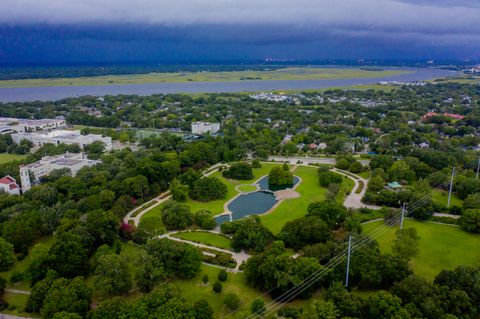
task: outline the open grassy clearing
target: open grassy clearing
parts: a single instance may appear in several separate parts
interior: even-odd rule
[[[231,312],[223,303],[224,297],[226,293],[235,293],[240,297],[242,304],[241,303],[242,310],[228,318],[244,318],[250,315],[250,303],[257,298],[261,298],[261,293],[257,290],[247,285],[243,273],[229,273],[227,281],[222,283],[223,289],[220,294],[214,293],[212,290],[213,283],[217,280],[217,276],[220,269],[209,265],[202,264],[201,271],[194,279],[186,280],[175,280],[173,283],[181,289],[181,296],[189,302],[195,302],[203,298],[207,299],[207,300],[212,307],[216,315],[216,318],[222,318]],[[206,274],[209,278],[209,282],[206,286],[202,283],[202,277]],[[269,302],[266,298],[264,302]]]
[[[303,180],[295,190],[302,195],[298,198],[285,200],[269,214],[259,216],[261,219],[264,225],[271,230],[274,234],[278,234],[283,226],[287,222],[301,217],[306,214],[308,206],[311,202],[325,200],[327,189],[321,187],[318,181],[317,168],[304,166],[300,166],[295,170],[295,175],[300,177]]]
[[[218,72],[198,72],[156,73],[129,75],[119,75],[88,77],[68,78],[33,79],[15,80],[6,80],[0,81],[0,88],[31,87],[64,86],[80,86],[126,84],[159,83],[166,82],[202,82],[254,80],[303,80],[326,79],[359,78],[370,78],[388,76],[409,73],[408,71],[393,70],[373,71],[369,71],[352,68],[320,68],[298,67],[290,67],[281,69],[269,71],[240,71]]]
[[[448,199],[448,192],[446,191],[442,191],[444,192],[439,192],[435,193],[432,197],[433,201],[439,203],[444,206],[447,207]],[[451,206],[463,207],[463,201],[456,195],[452,193],[451,200]]]
[[[25,157],[26,159],[26,155],[21,155],[5,153],[0,153],[0,164],[9,163],[7,162],[15,161],[19,161],[24,159]]]
[[[207,245],[211,246],[225,249],[230,250],[231,248],[231,244],[230,239],[223,235],[208,232],[196,231],[190,232],[185,232],[174,234],[173,237],[175,237]]]
[[[38,241],[30,250],[28,255],[22,260],[15,263],[13,268],[7,271],[0,272],[0,276],[9,281],[10,278],[13,272],[22,273],[26,271],[32,260],[48,251],[53,243],[53,237],[48,237]],[[8,283],[7,286],[9,288],[23,290],[29,290],[30,288],[28,282],[22,282],[15,285]]]
[[[443,225],[427,222],[422,222],[406,219],[403,227],[415,227],[420,238],[419,243],[419,254],[413,259],[412,266],[415,273],[420,276],[431,281],[443,269],[453,269],[458,266],[463,265],[480,265],[480,236],[463,231],[461,228],[449,225]],[[399,227],[391,227],[377,238],[375,238],[378,242],[382,251],[386,252],[390,251],[392,242],[395,237],[395,232]],[[377,227],[383,225],[383,221],[379,221],[363,225],[364,234],[368,234]]]
[[[28,313],[24,312],[25,306],[27,302],[29,296],[24,294],[17,294],[9,292],[5,292],[2,297],[2,299],[9,303],[9,307],[1,312],[4,314],[7,314],[24,317],[31,318],[40,318],[40,314],[36,314]]]
[[[354,185],[355,185],[353,180],[347,177],[342,175],[343,179],[341,186],[340,184],[340,189],[335,197],[336,201],[343,204],[347,195],[351,193],[353,190]]]

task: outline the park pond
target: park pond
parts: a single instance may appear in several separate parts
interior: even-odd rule
[[[296,176],[294,176],[294,181],[292,185],[277,187],[273,187],[268,184],[268,176],[264,176],[255,184],[259,186],[259,190],[238,195],[237,197],[233,198],[231,202],[227,204],[228,211],[232,212],[230,218],[230,214],[224,214],[216,217],[217,224],[221,224],[226,221],[237,220],[250,215],[255,215],[262,214],[268,211],[278,203],[278,200],[275,194],[276,191],[284,190],[295,186],[301,180]]]

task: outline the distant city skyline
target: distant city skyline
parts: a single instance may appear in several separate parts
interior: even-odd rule
[[[124,0],[93,0],[63,1],[5,0],[0,11],[0,63],[45,63],[123,61],[185,61],[283,59],[466,59],[480,59],[480,53],[480,3],[476,1],[426,0],[421,1],[401,0],[346,0],[342,1],[308,0],[291,1],[283,0],[248,0],[240,1],[202,0],[196,1],[178,0],[173,2],[165,1],[141,0],[135,2]]]

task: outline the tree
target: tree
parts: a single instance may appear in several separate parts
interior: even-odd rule
[[[4,239],[0,237],[0,271],[6,271],[12,268],[14,264],[16,259],[14,253],[13,245],[9,243]]]
[[[245,250],[251,249],[258,252],[263,251],[267,245],[273,241],[274,237],[270,230],[261,224],[261,219],[257,216],[252,216],[233,222],[235,229],[231,242],[233,248],[236,250],[247,249]]]
[[[91,315],[90,318],[93,319],[119,318],[127,318],[129,313],[129,306],[125,299],[121,297],[113,297],[115,298],[108,299],[99,303],[98,307],[95,310]]]
[[[206,299],[200,299],[199,301],[195,302],[193,307],[195,315],[195,319],[213,319],[214,317],[214,312],[212,308]]]
[[[179,229],[184,229],[191,226],[193,223],[193,215],[191,214],[189,206],[181,204],[174,202],[169,202],[163,207],[162,212],[162,220],[164,224],[168,230]]]
[[[123,182],[123,184],[125,188],[125,190],[124,190],[126,194],[134,196],[143,200],[148,194],[149,192],[149,183],[147,177],[146,177],[142,175],[137,175],[137,176],[126,178]]]
[[[98,260],[98,265],[95,270],[95,289],[104,293],[114,295],[119,294],[124,295],[128,293],[132,286],[132,280],[128,264],[124,258],[115,254],[109,254],[100,257]]]
[[[82,316],[76,313],[72,313],[64,311],[59,312],[55,313],[52,319],[82,319]]]
[[[116,216],[112,212],[108,211],[97,210],[91,212],[87,214],[86,225],[89,233],[93,236],[94,240],[94,246],[98,247],[103,244],[112,245],[114,241],[118,238],[118,228],[119,224]]]
[[[57,236],[49,250],[42,253],[34,257],[28,269],[28,274],[33,285],[34,284],[43,279],[48,274],[49,270],[62,277],[71,278],[78,276],[85,275],[88,268],[88,252],[84,247],[82,243],[82,238],[71,233],[64,233]]]
[[[405,161],[401,160],[399,160],[394,163],[387,171],[388,176],[391,181],[401,181],[412,182],[415,178],[415,173],[411,170],[409,166]]]
[[[217,293],[221,293],[222,289],[222,285],[220,281],[216,281],[213,285],[213,287],[212,287],[214,292]]]
[[[379,155],[373,157],[370,162],[370,166],[371,170],[373,170],[377,168],[380,168],[386,171],[391,167],[395,160],[392,156],[384,155]]]
[[[471,194],[464,200],[463,207],[465,209],[480,209],[480,193],[474,193],[476,194]]]
[[[330,228],[334,229],[338,229],[344,221],[347,216],[347,210],[342,204],[338,203],[334,200],[326,200],[326,201],[310,203],[307,210],[308,211],[307,216],[316,216],[320,218],[325,221]]]
[[[218,276],[217,276],[219,281],[223,282],[227,280],[228,276],[228,274],[225,269],[221,269],[218,274]]]
[[[362,172],[363,168],[363,166],[360,162],[356,161],[352,163],[349,168],[349,171],[353,173],[358,173]]]
[[[101,141],[95,141],[84,147],[84,148],[87,154],[91,155],[95,155],[95,158],[98,158],[100,154],[102,154],[105,150],[105,143],[104,143]]]
[[[202,281],[204,284],[208,284],[209,280],[209,278],[207,274],[206,274],[202,277]]]
[[[262,166],[258,158],[256,158],[252,160],[252,168],[261,168]]]
[[[166,239],[153,239],[148,241],[145,247],[146,252],[153,258],[154,267],[162,267],[165,272],[166,276],[176,276],[187,279],[192,278],[199,272],[202,260],[202,255],[198,248],[191,245]]]
[[[144,252],[142,252],[138,261],[138,266],[136,275],[137,285],[140,290],[144,293],[150,292],[154,287],[166,279],[166,275],[162,265],[156,265],[154,258]]]
[[[365,304],[366,312],[366,317],[369,318],[399,319],[408,319],[411,317],[406,310],[401,307],[401,301],[399,297],[394,296],[387,292],[383,291],[379,291],[367,299]]]
[[[202,201],[207,201],[219,199],[224,199],[226,196],[228,191],[227,186],[216,177],[203,177],[193,183],[192,187],[189,194],[192,199]]]
[[[47,318],[51,318],[55,313],[64,311],[78,314],[84,317],[90,308],[91,292],[85,285],[83,277],[77,277],[72,280],[70,280],[63,278],[55,279],[52,283],[46,294],[41,311],[42,317]]]
[[[343,180],[341,175],[330,171],[326,171],[324,172],[319,172],[319,181],[321,186],[323,187],[327,187],[331,184],[341,184]]]
[[[174,179],[171,183],[170,188],[170,192],[172,196],[172,199],[176,201],[183,202],[187,200],[189,187],[186,185],[180,184],[180,182],[176,179]]]
[[[226,178],[228,178],[240,180],[249,180],[253,178],[254,177],[252,167],[249,163],[241,162],[237,163],[234,163],[230,165],[230,167],[222,172],[222,176]]]
[[[182,184],[190,186],[188,187],[193,187],[194,182],[198,180],[202,177],[202,173],[193,169],[194,168],[189,168],[188,170],[178,177],[181,183]]]
[[[417,232],[415,228],[408,228],[406,229],[400,229],[396,231],[396,237],[393,243],[392,249],[393,253],[403,259],[408,260],[417,255],[419,250],[418,243],[419,238]]]
[[[464,229],[469,232],[478,233],[480,233],[480,209],[467,209],[467,210],[463,212],[462,216],[459,219],[459,225]]]
[[[232,293],[227,293],[224,298],[224,303],[229,309],[233,311],[238,309],[240,307],[241,301],[239,297],[236,294]]]
[[[264,301],[261,299],[256,299],[252,302],[250,310],[252,314],[258,316],[262,316],[265,312],[266,311]]]
[[[293,174],[290,172],[285,170],[281,167],[277,166],[274,166],[270,171],[268,179],[269,186],[289,186],[293,185],[294,180],[293,178]]]
[[[293,220],[286,223],[277,237],[284,242],[286,246],[291,247],[297,250],[305,246],[328,241],[332,237],[332,233],[327,223],[317,216],[310,216]]]
[[[214,229],[217,224],[215,220],[212,216],[211,212],[205,209],[202,209],[197,212],[194,217],[195,223],[198,226],[202,229],[209,230]]]
[[[310,307],[310,309],[306,315],[307,318],[312,319],[334,319],[338,318],[339,312],[336,308],[336,307],[332,302],[326,301],[328,302],[322,301],[314,301]]]

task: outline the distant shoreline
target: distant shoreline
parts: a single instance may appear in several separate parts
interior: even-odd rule
[[[357,86],[374,85],[381,81],[424,81],[456,75],[456,72],[442,69],[426,68],[417,69],[411,68],[389,68],[388,71],[363,71],[359,73],[364,77],[352,77],[351,69],[343,73],[328,77],[331,73],[322,78],[306,79],[299,79],[305,74],[293,73],[286,74],[287,80],[282,78],[263,80],[245,80],[217,78],[211,78],[207,81],[196,81],[144,83],[133,83],[123,84],[111,83],[106,85],[34,86],[30,87],[0,88],[0,102],[23,102],[39,100],[46,101],[89,95],[93,96],[116,95],[122,94],[135,95],[169,94],[178,93],[229,93],[289,90],[318,90],[328,88],[336,88]],[[232,72],[237,78],[243,76],[243,72]],[[339,70],[331,67],[328,72]],[[320,76],[314,73],[306,77]],[[205,77],[205,72],[196,75]],[[358,75],[358,70],[352,70]],[[397,71],[392,73],[392,69]],[[307,69],[295,68],[302,70]],[[213,76],[217,74],[209,74]]]

